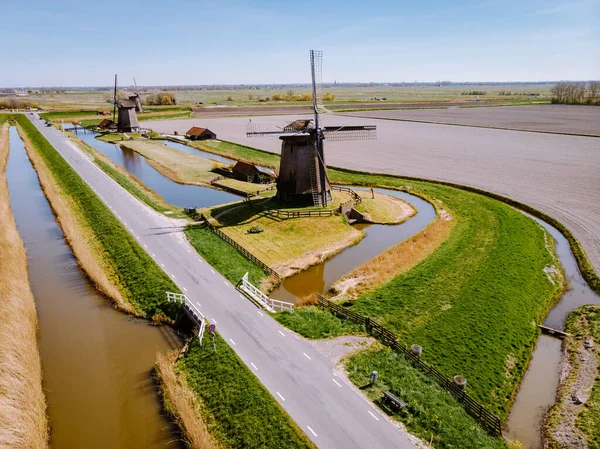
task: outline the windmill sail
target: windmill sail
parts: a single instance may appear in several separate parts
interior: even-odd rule
[[[345,126],[322,126],[320,114],[327,111],[323,105],[322,92],[322,51],[310,50],[310,56],[312,89],[313,119],[282,120],[278,122],[254,121],[248,120],[246,133],[247,137],[278,135],[282,141],[281,159],[277,185],[277,197],[286,201],[312,202],[314,206],[326,206],[332,199],[324,151],[324,141],[359,140],[369,140],[376,139],[376,126],[372,125],[357,126],[353,125]]]

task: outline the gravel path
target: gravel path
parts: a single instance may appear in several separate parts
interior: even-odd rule
[[[600,138],[514,131],[468,127],[326,115],[323,119],[325,125],[354,124],[376,124],[378,128],[378,140],[372,141],[331,142],[326,143],[327,164],[367,171],[413,176],[448,181],[492,191],[538,208],[564,223],[581,242],[597,272],[600,272]],[[193,125],[209,127],[219,138],[277,153],[280,153],[280,141],[276,137],[250,138],[245,137],[246,118],[219,118],[154,121],[144,124],[159,132],[186,131]],[[278,117],[253,117],[252,121],[273,121]],[[511,107],[516,115],[521,108]],[[279,119],[289,121],[289,116]]]

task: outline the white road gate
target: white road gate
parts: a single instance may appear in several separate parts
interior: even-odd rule
[[[288,310],[292,312],[294,304],[273,299],[263,293],[248,280],[248,272],[243,277],[239,288],[246,293],[263,307],[270,312],[276,312],[275,308],[280,310],[278,311]]]
[[[198,335],[201,345],[207,322],[206,318],[194,303],[190,301],[186,295],[169,292],[166,292],[168,302],[172,301],[179,302],[183,304],[184,309],[190,318],[200,326],[199,334]]]

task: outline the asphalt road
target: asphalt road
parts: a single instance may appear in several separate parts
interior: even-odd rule
[[[99,169],[85,154],[53,127],[45,127],[37,117],[31,120],[72,167],[73,167],[145,249],[212,323],[216,324],[217,330],[306,434],[321,448],[416,448],[408,436],[400,431],[350,383],[335,375],[329,361],[304,340],[293,335],[239,293],[235,288],[200,257],[189,243],[175,221],[158,213],[141,203]]]
[[[600,138],[446,125],[332,115],[328,114],[321,117],[324,125],[342,125],[377,124],[377,140],[326,143],[326,159],[328,164],[358,170],[419,177],[452,182],[491,191],[535,207],[565,224],[582,244],[596,272],[600,272]],[[219,138],[276,153],[280,153],[281,141],[276,137],[247,138],[245,133],[248,118],[208,118],[147,122],[143,124],[159,132],[171,133],[175,130],[183,133],[193,126],[209,127]],[[515,106],[508,109],[523,120],[528,113],[532,122],[540,110],[530,106],[523,110]],[[290,116],[276,117],[252,117],[252,122],[265,121],[289,122]]]

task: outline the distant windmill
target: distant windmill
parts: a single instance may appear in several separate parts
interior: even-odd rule
[[[136,84],[136,93],[133,95],[129,95],[128,99],[119,100],[117,97],[117,76],[115,73],[115,80],[113,100],[113,122],[115,118],[115,109],[118,108],[117,130],[120,132],[135,132],[139,131],[139,123],[136,115],[136,111],[139,112],[142,110],[141,102]]]
[[[324,141],[359,140],[368,140],[376,138],[376,126],[372,125],[358,126],[330,126],[322,127],[320,120],[320,111],[325,109],[322,103],[321,85],[322,81],[322,51],[310,50],[314,120],[298,120],[282,123],[248,122],[246,135],[250,137],[272,135],[279,135],[282,142],[281,159],[277,187],[277,197],[284,201],[291,201],[325,207],[332,200],[331,189],[328,178],[324,152]]]

